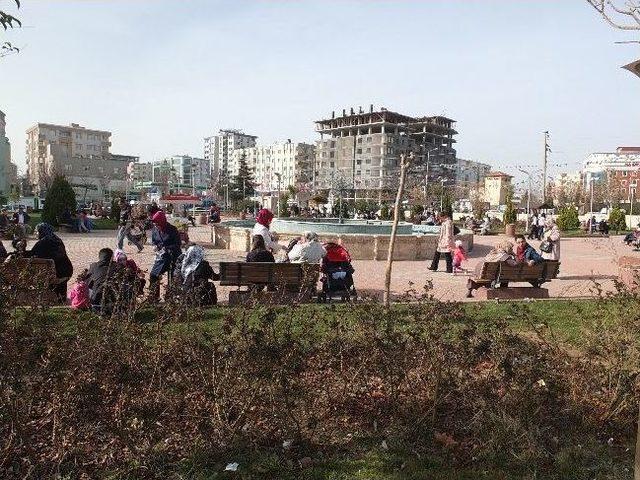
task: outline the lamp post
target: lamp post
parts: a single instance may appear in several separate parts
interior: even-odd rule
[[[527,175],[528,177],[527,203],[527,209],[526,228],[527,233],[529,230],[530,207],[531,189],[531,174],[527,171],[524,170],[520,168],[518,168],[519,171]]]
[[[274,172],[275,177],[276,175],[277,181],[277,191],[278,189],[277,196],[277,216],[280,217],[281,212],[280,201],[281,175],[279,172]]]
[[[590,186],[590,218],[591,218],[593,211],[594,191],[594,180],[595,180],[593,176],[590,176],[589,180]]]
[[[441,181],[441,186],[440,205],[440,213],[442,214],[443,209],[444,191],[444,186],[446,182],[446,180],[447,179],[443,178],[439,181]]]

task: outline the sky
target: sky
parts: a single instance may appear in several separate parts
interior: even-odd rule
[[[24,0],[18,12],[6,1],[0,4],[21,18],[24,28],[0,34],[0,41],[10,41],[22,51],[0,59],[0,110],[6,112],[13,159],[23,171],[25,130],[37,122],[81,125],[112,132],[112,153],[139,155],[144,162],[175,154],[203,155],[203,138],[223,128],[239,128],[258,137],[259,144],[288,139],[311,142],[318,139],[313,122],[346,108],[374,105],[409,115],[443,114],[456,120],[458,157],[485,162],[507,173],[542,165],[544,130],[550,131],[552,173],[576,170],[589,152],[614,150],[619,145],[640,145],[640,79],[619,67],[640,57],[639,44],[618,45],[613,42],[640,37],[610,28],[584,0],[321,0],[208,0]]]

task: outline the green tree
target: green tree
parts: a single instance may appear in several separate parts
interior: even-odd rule
[[[506,205],[503,217],[503,222],[505,225],[512,224],[516,223],[517,217],[517,212],[513,203],[513,191],[510,190],[507,194],[506,199]]]
[[[617,207],[612,209],[609,215],[609,219],[608,221],[610,228],[614,230],[618,233],[621,231],[626,230],[626,217],[625,211]]]
[[[45,203],[42,215],[42,220],[52,225],[57,226],[63,213],[67,208],[73,212],[76,208],[76,195],[70,184],[63,175],[56,175],[53,180],[47,192]]]
[[[557,220],[557,224],[560,230],[565,231],[578,229],[580,226],[580,222],[578,216],[578,211],[576,207],[570,206],[565,206],[560,209]]]
[[[442,208],[442,213],[445,214],[451,218],[453,218],[452,196],[449,192],[445,192],[443,197]]]
[[[255,185],[253,177],[253,173],[249,167],[246,160],[246,154],[243,153],[239,161],[238,170],[238,174],[231,179],[229,195],[231,200],[237,201],[252,195],[255,191]]]

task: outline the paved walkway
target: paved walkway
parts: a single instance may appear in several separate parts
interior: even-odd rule
[[[640,256],[640,252],[635,252],[623,244],[621,235],[607,238],[569,238],[561,240],[561,269],[559,279],[547,284],[551,297],[578,297],[595,296],[598,287],[605,291],[615,291],[614,281],[618,273],[617,260],[621,255]],[[433,287],[431,291],[435,298],[445,301],[465,301],[466,275],[450,275],[442,271],[433,273],[427,270],[428,261],[394,261],[392,284],[393,295],[399,296],[412,288],[421,291],[427,282],[432,282]],[[96,231],[90,234],[60,234],[77,273],[97,259],[98,250],[104,247],[115,248],[115,231]],[[354,261],[356,287],[362,294],[379,297],[383,291],[385,261]],[[485,237],[475,236],[475,247],[465,268],[471,270],[500,238],[496,236]],[[216,269],[220,261],[242,261],[245,253],[218,249],[207,249],[207,258]],[[125,251],[144,269],[148,270],[153,262],[154,254],[151,247],[147,246],[143,252],[137,253],[135,247],[125,245]],[[210,243],[210,231],[208,227],[199,226],[189,231],[192,240],[202,244]],[[229,289],[225,287],[217,287],[220,301],[226,301]],[[10,243],[5,241],[5,245],[10,252]],[[444,258],[439,267],[444,271]],[[534,241],[533,245],[538,248],[540,242]],[[28,249],[35,242],[31,238]]]

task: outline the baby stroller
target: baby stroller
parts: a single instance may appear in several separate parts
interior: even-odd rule
[[[356,300],[357,294],[354,284],[353,277],[354,269],[351,264],[351,258],[349,253],[343,246],[330,242],[323,244],[327,253],[322,262],[321,271],[323,275],[321,279],[322,285],[322,291],[318,297],[318,302],[324,302],[331,301],[335,294],[340,294],[342,301]]]

